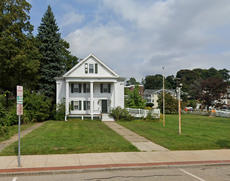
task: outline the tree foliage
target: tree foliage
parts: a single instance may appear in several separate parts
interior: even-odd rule
[[[70,54],[69,50],[68,52],[69,44],[65,40],[61,38],[61,34],[59,33],[59,29],[54,15],[50,6],[49,5],[46,11],[42,18],[40,26],[38,28],[37,41],[39,42],[38,45],[39,50],[43,57],[40,60],[40,71],[39,73],[40,77],[39,88],[40,92],[45,94],[48,97],[54,100],[56,96],[55,87],[55,81],[54,77],[59,77],[74,66],[78,62],[78,58]]]
[[[173,97],[172,97],[170,93],[165,93],[165,113],[174,113],[178,111],[178,101]],[[160,94],[158,97],[158,107],[161,111],[162,113],[163,111],[163,94]]]
[[[38,78],[37,74],[39,67],[39,53],[35,45],[35,40],[32,34],[33,28],[29,21],[30,18],[28,14],[31,8],[30,4],[24,0],[1,0],[0,3],[0,43],[1,41],[0,48],[0,86],[4,91],[9,90],[15,94],[15,89],[16,85],[22,85],[27,87],[32,88],[36,85]],[[6,97],[8,100],[8,93]]]
[[[135,85],[135,87],[133,91],[129,90],[128,91],[128,95],[126,95],[125,100],[125,107],[132,108],[142,108],[142,110],[145,106],[145,101],[143,100],[141,95],[139,95],[139,85]]]
[[[126,86],[133,85],[140,85],[140,82],[137,82],[135,78],[133,77],[130,78],[130,79],[126,81]]]
[[[149,75],[145,77],[145,80],[143,80],[144,85],[145,89],[162,89],[163,85],[163,76],[161,74],[157,74],[155,75]],[[174,76],[172,75],[167,77],[166,77],[164,81],[165,85],[165,88],[170,89],[175,89],[175,87]]]
[[[215,102],[213,101],[219,100],[224,97],[222,97],[227,91],[227,82],[224,82],[222,78],[215,78],[209,77],[201,82],[201,90],[203,90],[199,92],[198,95],[199,98],[202,102],[204,106],[211,106],[215,105]]]
[[[36,37],[39,42],[38,46],[39,50],[43,57],[40,60],[40,71],[39,73],[40,77],[39,86],[40,92],[53,99],[55,98],[55,81],[54,77],[56,77],[60,76],[64,73],[62,67],[62,58],[60,53],[61,51],[62,46],[61,41],[61,35],[60,35],[58,26],[57,26],[55,18],[50,6],[48,6],[48,8],[42,18],[42,22],[38,28],[38,33],[37,37]]]

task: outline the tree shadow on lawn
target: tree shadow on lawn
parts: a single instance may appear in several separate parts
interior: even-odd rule
[[[226,149],[230,149],[230,141],[228,140],[219,140],[215,143],[217,144],[222,148]]]

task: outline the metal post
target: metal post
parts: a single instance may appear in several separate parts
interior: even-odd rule
[[[164,67],[162,67],[163,69],[163,126],[165,126],[165,99],[164,86]]]
[[[181,134],[181,106],[180,103],[181,105],[180,98],[180,87],[178,87],[178,104],[179,118],[179,134]]]
[[[18,121],[18,167],[21,167],[20,156],[20,116],[19,114]]]

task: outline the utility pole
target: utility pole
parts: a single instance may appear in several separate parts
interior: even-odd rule
[[[162,67],[163,71],[163,126],[165,126],[165,99],[164,86],[164,67]]]
[[[176,82],[177,80],[177,85],[176,89],[178,102],[178,108],[179,122],[179,134],[181,134],[181,107],[180,94],[182,85],[183,84],[179,83],[180,78],[175,78]]]

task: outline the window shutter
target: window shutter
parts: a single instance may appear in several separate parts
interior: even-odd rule
[[[108,93],[111,93],[111,84],[108,84]]]
[[[85,63],[85,73],[88,73],[88,63]]]
[[[74,91],[74,84],[72,82],[71,87],[71,93],[75,92]]]
[[[84,101],[84,110],[86,110],[86,101]]]
[[[97,75],[98,71],[98,64],[95,64],[95,72]]]
[[[79,110],[81,110],[82,104],[81,106],[82,102],[83,101],[79,101]]]
[[[81,84],[79,84],[79,93],[81,93]]]
[[[103,93],[103,84],[100,84],[100,92]]]
[[[86,84],[84,82],[83,86],[83,90],[85,94],[86,92]]]
[[[71,101],[71,110],[74,110],[74,101]]]

